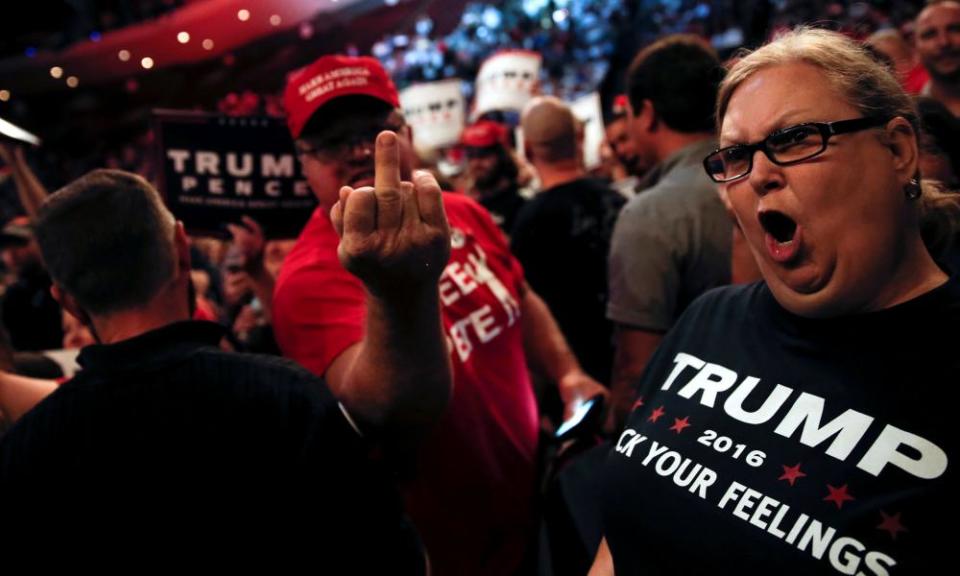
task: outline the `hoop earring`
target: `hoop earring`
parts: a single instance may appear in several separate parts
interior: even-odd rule
[[[922,188],[918,179],[916,178],[912,178],[905,187],[904,190],[906,197],[911,200],[914,200],[920,197],[922,193]]]

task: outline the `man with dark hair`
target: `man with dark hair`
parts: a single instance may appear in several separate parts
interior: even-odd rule
[[[956,116],[960,116],[960,2],[951,0],[928,3],[917,17],[915,27],[915,40],[917,52],[923,64],[930,76],[930,80],[921,93],[940,101]]]
[[[141,178],[128,172],[95,171],[65,187],[43,205],[35,226],[38,243],[45,255],[45,262],[56,279],[53,291],[57,298],[85,316],[89,324],[90,315],[103,316],[141,306],[152,299],[175,274],[177,262],[175,242],[148,242],[147,239],[174,239],[177,225],[173,216],[163,205],[158,194]],[[115,214],[137,214],[137,218],[116,226],[106,225],[105,206]],[[110,340],[109,336],[103,335],[101,341]]]
[[[509,151],[509,133],[505,125],[489,120],[482,120],[465,128],[461,138],[467,160],[466,172],[471,185],[466,192],[489,211],[494,221],[505,233],[510,234],[513,229],[516,216],[526,201],[518,192],[518,168]]]
[[[517,574],[533,532],[538,418],[525,354],[556,383],[569,411],[585,399],[602,391],[602,387],[583,372],[542,300],[529,288],[499,229],[481,206],[463,194],[443,194],[444,210],[450,223],[450,263],[436,271],[441,279],[430,286],[440,299],[440,313],[453,364],[454,390],[448,411],[417,453],[414,475],[405,488],[407,508],[425,542],[435,575]],[[320,204],[281,268],[274,295],[274,324],[277,341],[284,353],[326,378],[334,392],[351,379],[361,378],[377,369],[375,355],[380,337],[362,322],[376,312],[369,302],[402,289],[388,284],[366,290],[344,269],[337,257],[336,233],[327,213],[350,187],[368,185],[373,172],[373,154],[384,142],[373,138],[381,128],[395,129],[401,175],[408,177],[413,165],[409,128],[403,123],[397,90],[379,62],[372,58],[329,55],[290,75],[284,97],[289,126],[306,177]],[[424,344],[414,338],[407,338],[409,370],[418,368],[412,352]],[[416,317],[418,300],[408,296],[410,317]]]
[[[725,73],[714,51],[696,36],[676,35],[659,40],[639,53],[630,67],[627,80],[631,133],[637,154],[645,165],[653,166],[638,186],[638,195],[626,204],[615,226],[609,259],[610,299],[606,314],[616,325],[616,349],[613,380],[613,404],[607,429],[618,428],[632,405],[632,384],[640,375],[663,336],[691,301],[708,289],[730,282],[732,225],[715,188],[702,169],[702,159],[714,149],[714,108],[718,86]]]
[[[528,103],[521,117],[525,154],[538,173],[543,189],[521,210],[511,237],[511,248],[522,264],[529,283],[543,298],[555,316],[568,341],[587,372],[599,381],[609,385],[612,362],[612,325],[605,317],[607,294],[607,258],[613,226],[620,209],[626,201],[623,196],[597,180],[588,177],[583,164],[583,130],[568,106],[554,97],[536,97]]]
[[[0,491],[7,495],[3,523],[34,539],[43,524],[43,541],[68,540],[69,547],[97,541],[122,551],[126,545],[177,554],[183,545],[207,534],[240,542],[303,534],[283,546],[309,540],[319,559],[360,573],[379,570],[423,572],[425,563],[415,535],[402,520],[398,498],[368,457],[369,440],[383,439],[383,447],[394,448],[433,422],[443,410],[450,391],[450,373],[440,325],[435,283],[449,253],[449,237],[438,186],[429,176],[418,175],[414,183],[400,181],[396,145],[385,144],[378,153],[375,186],[344,192],[333,219],[342,236],[341,258],[363,286],[379,297],[370,301],[366,328],[378,335],[376,367],[369,378],[354,378],[340,384],[336,400],[322,381],[287,360],[221,352],[216,346],[225,332],[216,324],[191,321],[190,260],[186,234],[148,183],[136,175],[114,170],[95,170],[49,197],[37,217],[36,236],[54,281],[54,294],[69,312],[88,324],[100,343],[83,349],[79,361],[84,369],[22,417],[0,443]],[[96,515],[96,532],[80,525]],[[169,520],[177,523],[175,535],[166,537]],[[403,345],[410,340],[417,342],[416,351]],[[401,205],[410,217],[399,218]]]

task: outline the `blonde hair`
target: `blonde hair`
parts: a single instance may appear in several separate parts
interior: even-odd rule
[[[914,102],[905,92],[892,72],[874,59],[864,48],[852,40],[836,32],[808,27],[799,27],[754,51],[744,53],[728,72],[719,89],[716,114],[718,132],[732,96],[736,89],[755,73],[765,68],[792,63],[805,63],[819,68],[832,87],[865,116],[887,118],[902,117],[911,124],[916,139],[921,132],[919,115]],[[957,195],[945,192],[932,181],[922,181],[921,201],[917,203],[921,229],[929,250],[936,256],[940,250],[946,248],[960,227],[960,208]]]
[[[717,125],[721,124],[733,92],[746,80],[761,69],[791,63],[806,63],[819,68],[835,90],[842,95],[865,116],[904,117],[913,127],[915,132],[919,133],[919,123],[918,114],[912,100],[903,90],[896,78],[887,68],[876,62],[864,48],[850,39],[836,32],[806,27],[798,27],[759,49],[745,54],[733,65],[720,86],[716,111]]]

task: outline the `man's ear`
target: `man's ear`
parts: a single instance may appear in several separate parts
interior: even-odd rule
[[[638,116],[642,126],[646,131],[651,132],[655,131],[658,127],[659,123],[657,113],[654,105],[651,100],[646,99],[642,101],[642,106]]]
[[[178,220],[175,226],[175,241],[177,260],[177,266],[178,272],[189,276],[191,268],[191,264],[189,240],[184,227],[183,222]]]
[[[65,310],[85,326],[89,327],[93,326],[92,321],[89,315],[79,304],[73,296],[63,290],[58,284],[54,283],[50,288],[51,295],[61,306]]]
[[[535,159],[534,147],[530,145],[531,144],[524,139],[524,155],[528,162],[532,164]]]
[[[919,158],[918,137],[912,125],[905,119],[901,117],[895,117],[886,124],[885,131],[885,142],[892,154],[893,158],[892,164],[898,176],[898,180],[904,185],[914,178],[918,170]]]

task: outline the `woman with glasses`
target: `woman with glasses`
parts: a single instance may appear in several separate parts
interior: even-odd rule
[[[919,223],[936,192],[921,183],[918,167],[917,112],[894,78],[848,38],[827,31],[800,29],[744,57],[731,69],[720,90],[717,112],[720,149],[706,157],[703,165],[725,195],[764,277],[761,283],[713,290],[691,306],[664,341],[638,385],[634,409],[605,464],[603,507],[605,538],[591,574],[865,574],[923,574],[945,564],[952,556],[949,530],[957,509],[954,432],[951,427],[960,361],[949,333],[960,324],[960,284],[938,268],[924,246]]]

